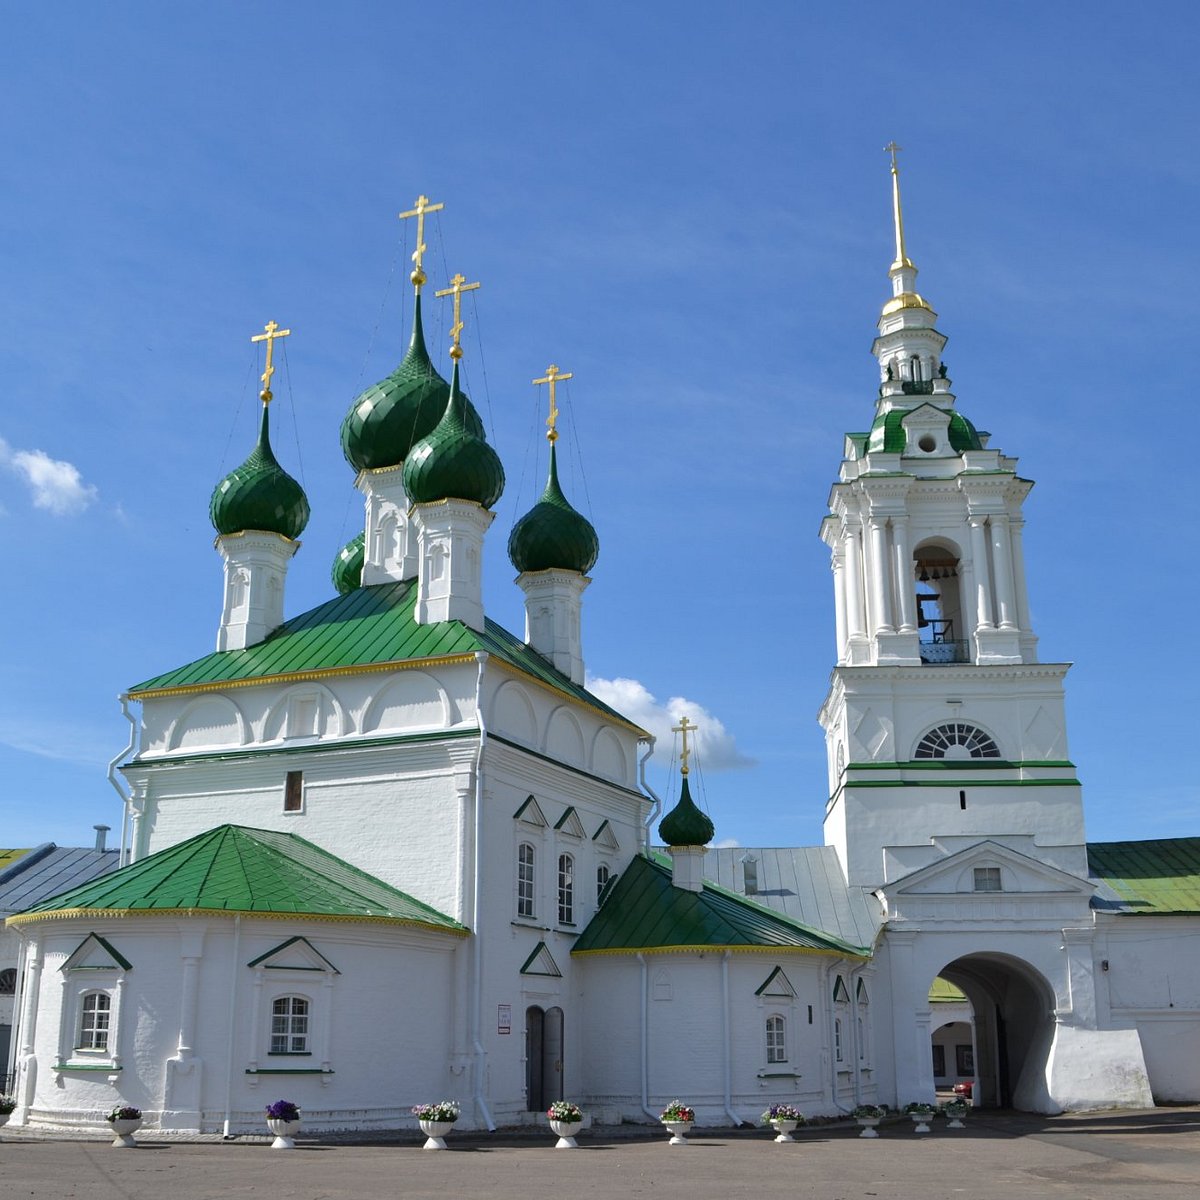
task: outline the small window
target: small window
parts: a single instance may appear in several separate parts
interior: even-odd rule
[[[530,843],[521,843],[518,849],[517,876],[517,915],[521,918],[533,918],[535,914],[535,849]]]
[[[839,1063],[843,1062],[843,1041],[842,1020],[839,1018],[835,1019],[834,1028],[835,1059]]]
[[[596,883],[597,903],[610,879],[610,869],[607,864],[603,863],[598,865],[596,873]]]
[[[571,854],[561,854],[558,860],[558,920],[560,924],[574,924],[573,896],[573,885],[574,864]]]
[[[108,1049],[108,1044],[111,1015],[111,997],[105,992],[89,992],[84,996],[81,1011],[79,1034],[76,1048],[81,1050],[104,1051]]]
[[[272,1011],[270,1055],[309,1054],[309,1004],[306,999],[296,996],[287,996],[274,1000]]]
[[[914,755],[915,759],[933,759],[1000,758],[1000,752],[994,740],[982,730],[970,724],[959,722],[950,722],[937,727],[927,733],[918,744]]]
[[[289,771],[286,775],[285,783],[284,812],[301,812],[303,808],[303,771]]]
[[[0,995],[14,995],[16,986],[16,968],[8,968],[0,971]]]
[[[865,1031],[864,1020],[860,1016],[857,1020],[858,1048],[858,1055],[860,1062],[865,1061],[866,1056]]]
[[[786,1019],[780,1015],[771,1015],[766,1020],[766,1038],[767,1060],[768,1064],[779,1064],[788,1062],[786,1040]]]
[[[1000,867],[976,867],[973,872],[974,892],[998,892],[1002,890],[1001,875]]]

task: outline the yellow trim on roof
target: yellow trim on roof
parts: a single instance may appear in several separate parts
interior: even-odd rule
[[[693,945],[659,946],[636,946],[632,947],[572,950],[571,954],[579,957],[648,954],[680,954],[725,951],[733,953],[775,954],[797,954],[827,956],[838,958],[856,958],[867,962],[871,955],[815,947],[783,946],[771,944],[737,945],[704,943]]]
[[[326,914],[299,912],[282,912],[230,909],[182,908],[124,909],[75,908],[18,914],[5,919],[4,925],[26,924],[42,920],[156,917],[243,917],[272,920],[318,921],[332,923],[367,923],[406,926],[459,937],[466,937],[472,932],[467,928],[453,928],[408,918],[342,914]]]
[[[475,662],[475,653],[409,660],[402,660],[261,676],[250,678],[211,682],[169,688],[134,691],[127,694],[130,699],[160,698],[195,693],[219,691],[250,686],[317,680],[325,678],[408,669],[416,669],[436,665],[455,665]]]

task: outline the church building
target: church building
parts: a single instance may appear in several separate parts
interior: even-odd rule
[[[1023,503],[1032,485],[957,407],[934,314],[907,253],[893,152],[894,260],[874,346],[879,382],[867,431],[849,433],[820,533],[832,555],[837,660],[820,716],[829,756],[823,847],[710,849],[715,830],[688,790],[690,721],[683,719],[680,800],[664,815],[643,777],[653,738],[585,688],[583,597],[600,550],[596,532],[562,492],[556,462],[558,366],[548,367],[550,463],[544,492],[507,541],[527,615],[522,636],[503,629],[483,612],[482,551],[506,477],[460,378],[463,275],[448,282],[454,313],[448,383],[429,356],[422,324],[424,220],[441,206],[418,198],[412,341],[397,369],[352,402],[340,442],[363,498],[364,528],[333,559],[333,599],[286,618],[286,574],[310,514],[307,496],[276,458],[269,439],[273,344],[290,331],[267,324],[259,439],[247,459],[217,485],[209,505],[224,577],[215,652],[130,687],[124,703],[135,728],[125,765],[128,865],[8,919],[22,940],[13,1046],[17,1126],[93,1126],[116,1104],[137,1105],[154,1128],[233,1134],[261,1129],[263,1107],[283,1095],[300,1105],[307,1131],[406,1127],[412,1104],[456,1098],[466,1128],[535,1121],[553,1099],[572,1098],[599,1121],[656,1120],[666,1102],[683,1097],[704,1124],[741,1124],[783,1100],[815,1116],[934,1098],[944,1024],[961,1030],[976,1104],[1044,1112],[1200,1099],[1200,840],[1087,844],[1080,784],[1068,755],[1063,664],[1039,662],[1022,552]]]

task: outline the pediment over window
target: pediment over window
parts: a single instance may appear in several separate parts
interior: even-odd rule
[[[340,974],[339,970],[303,936],[296,936],[281,943],[248,963],[247,967],[271,970],[305,971]]]
[[[520,969],[520,974],[525,975],[561,978],[562,973],[544,942],[539,942]]]
[[[568,806],[554,826],[555,830],[565,835],[581,839],[585,838],[586,834],[578,814],[573,806]]]
[[[64,971],[95,970],[132,970],[132,965],[108,940],[93,932],[88,934],[68,957],[60,969]]]
[[[756,996],[779,998],[794,998],[796,994],[794,987],[781,967],[777,965],[755,992]]]
[[[605,819],[592,837],[593,843],[602,848],[612,850],[619,850],[619,843],[612,829],[609,821]]]
[[[850,1003],[850,996],[843,977],[840,974],[836,976],[833,991],[833,1000],[837,1003]]]
[[[546,828],[549,824],[534,796],[530,794],[513,815],[513,819],[534,828]]]

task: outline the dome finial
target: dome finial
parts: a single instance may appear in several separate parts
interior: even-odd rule
[[[265,405],[269,404],[273,396],[270,386],[270,380],[274,373],[273,360],[273,344],[275,339],[290,336],[291,330],[280,330],[276,321],[270,320],[264,327],[265,333],[252,336],[252,343],[266,341],[266,362],[265,369],[261,377],[263,389],[260,393],[260,398]]]
[[[456,361],[462,358],[463,353],[460,342],[460,334],[464,327],[461,317],[461,297],[463,292],[477,289],[482,285],[478,282],[467,284],[463,275],[459,272],[451,279],[451,287],[434,293],[436,297],[441,298],[450,295],[454,295],[454,321],[451,328],[452,345],[450,351],[450,357]]]
[[[896,245],[896,258],[890,270],[915,266],[907,256],[905,248],[899,181],[899,173],[897,155],[902,149],[893,140],[883,149],[891,155],[891,169],[893,188],[893,204]]]
[[[423,269],[423,257],[427,247],[424,241],[424,225],[425,217],[428,213],[440,211],[444,208],[444,202],[433,204],[426,195],[420,194],[413,209],[399,214],[399,220],[417,216],[417,245],[411,257],[415,267],[409,276],[418,294],[427,279]]]
[[[688,745],[688,733],[696,731],[699,727],[694,724],[690,724],[685,714],[681,719],[679,725],[672,727],[672,732],[677,732],[681,734],[681,773],[685,778],[689,773],[688,760],[690,752]]]
[[[559,412],[556,400],[556,382],[573,379],[573,373],[562,373],[556,364],[551,363],[546,370],[546,376],[532,381],[534,385],[549,384],[549,415],[546,422],[548,429],[546,436],[553,447],[558,438],[556,425]]]

